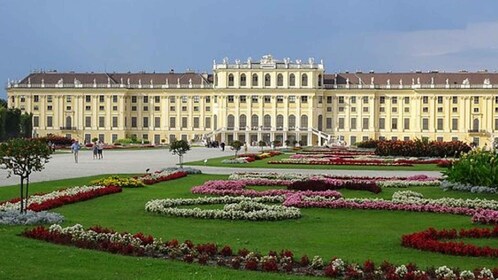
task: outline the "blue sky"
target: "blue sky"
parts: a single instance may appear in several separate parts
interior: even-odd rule
[[[48,0],[0,0],[0,80],[4,87],[8,79],[21,79],[34,70],[83,71],[104,72],[150,71],[163,72],[174,68],[178,73],[188,68],[210,73],[213,59],[220,61],[225,57],[244,60],[250,57],[257,59],[266,54],[271,54],[276,58],[306,59],[313,56],[316,60],[323,59],[328,73],[359,70],[392,71],[437,70],[448,71],[488,69],[495,72],[498,68],[498,1],[426,0],[411,1],[393,0],[336,1],[328,0],[277,1],[263,0],[241,1],[194,1],[126,0],[76,1]],[[0,98],[6,98],[6,91],[1,89]]]

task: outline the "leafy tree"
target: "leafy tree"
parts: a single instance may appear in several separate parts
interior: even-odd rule
[[[178,155],[179,156],[179,160],[180,168],[183,168],[183,156],[186,152],[190,150],[190,146],[187,141],[183,140],[176,140],[170,144],[169,151],[173,153],[174,155]]]
[[[21,137],[28,138],[32,138],[33,132],[33,121],[32,123],[33,118],[33,114],[29,113],[25,113],[20,116],[20,133]]]
[[[20,131],[21,114],[21,110],[17,108],[12,109],[12,108],[7,110],[5,125],[6,137],[6,139],[15,138],[19,137]]]
[[[236,140],[237,141],[234,141],[231,145],[233,149],[235,152],[235,157],[237,157],[237,155],[243,145],[244,144],[240,141]]]
[[[7,100],[3,99],[0,98],[0,108],[7,108],[8,104],[7,106]]]
[[[16,138],[10,140],[5,143],[0,144],[0,165],[1,167],[9,170],[8,176],[9,178],[12,174],[20,176],[20,205],[21,203],[20,212],[22,213],[26,213],[28,203],[29,187],[29,177],[32,172],[40,171],[44,169],[44,164],[47,163],[51,153],[51,149],[47,146],[45,142],[35,139]],[[24,194],[24,184],[26,181],[26,188]]]
[[[261,147],[261,151],[263,151],[264,147],[266,146],[266,142],[261,140],[258,142],[259,147]]]
[[[6,125],[7,113],[7,109],[2,107],[0,107],[0,142],[6,140]]]

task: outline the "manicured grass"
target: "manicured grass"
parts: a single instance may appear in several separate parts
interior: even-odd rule
[[[222,245],[228,244],[236,250],[243,247],[264,253],[270,250],[291,249],[297,257],[306,254],[311,257],[320,254],[326,261],[335,256],[351,261],[362,262],[370,258],[378,264],[384,260],[399,264],[414,262],[422,268],[445,265],[469,269],[482,266],[493,267],[497,265],[497,258],[457,257],[400,247],[400,235],[424,230],[430,227],[441,228],[469,228],[476,227],[470,221],[470,217],[445,214],[404,212],[398,211],[332,209],[302,209],[302,219],[268,222],[234,221],[168,217],[144,212],[144,205],[149,199],[181,197],[199,197],[190,193],[190,188],[207,180],[228,178],[223,175],[190,175],[184,178],[137,189],[124,189],[123,192],[53,209],[66,217],[65,225],[81,224],[85,226],[100,225],[121,231],[146,233],[167,240],[176,238],[181,241],[189,239],[195,243],[212,242]],[[180,262],[121,256],[106,253],[55,245],[18,236],[25,226],[0,226],[0,249],[4,257],[0,258],[0,279],[218,279],[314,279],[309,277],[300,277],[270,273],[261,273],[185,264]],[[82,185],[102,175],[82,178],[30,184],[32,192],[44,192],[63,187]],[[427,197],[458,197],[467,198],[484,197],[498,200],[498,195],[484,195],[456,192],[444,192],[435,187],[411,188],[422,193]],[[379,197],[390,198],[393,192],[401,189],[386,189],[378,195],[363,191],[341,190],[345,197]],[[18,196],[17,186],[0,188],[0,201]],[[496,246],[495,239],[488,243],[484,240],[474,240],[476,244]]]
[[[331,169],[338,170],[389,170],[412,171],[442,171],[446,168],[441,168],[434,164],[418,164],[411,166],[372,166],[350,165],[316,165],[294,164],[268,164],[268,161],[277,160],[288,158],[291,154],[283,154],[270,158],[254,161],[254,162],[238,164],[226,164],[221,162],[224,160],[233,158],[234,154],[233,155],[216,158],[211,158],[204,164],[204,160],[187,162],[183,165],[198,166],[226,167],[228,168],[232,167],[241,168],[256,168],[279,169],[323,169],[327,170]]]

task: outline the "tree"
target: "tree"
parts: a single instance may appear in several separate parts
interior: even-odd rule
[[[8,178],[13,174],[20,176],[20,213],[26,213],[28,203],[29,187],[29,178],[31,173],[34,172],[43,170],[45,165],[50,157],[51,150],[44,141],[33,139],[18,138],[16,139],[12,139],[4,143],[0,144],[0,165],[1,167],[9,170]],[[26,181],[26,188],[24,194],[24,184]]]
[[[237,157],[237,155],[243,145],[244,144],[240,141],[236,140],[237,141],[234,141],[231,145],[233,149],[235,152],[235,157]]]
[[[261,148],[262,153],[265,146],[266,146],[266,142],[261,140],[258,142],[259,147],[261,147]]]
[[[183,168],[183,156],[186,152],[190,150],[190,146],[187,141],[183,140],[176,140],[170,144],[170,146],[169,151],[173,153],[174,155],[178,155],[179,156],[179,160],[180,168]]]
[[[7,100],[3,99],[0,98],[0,108],[6,108],[8,107],[7,102]]]

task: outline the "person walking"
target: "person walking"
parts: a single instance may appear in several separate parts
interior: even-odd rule
[[[78,163],[78,155],[79,151],[81,148],[78,141],[79,140],[75,140],[71,146],[71,152],[73,153],[74,157],[75,163]]]
[[[104,144],[103,142],[99,140],[98,145],[97,143],[97,147],[98,159],[103,159],[103,154]]]
[[[93,142],[92,150],[93,154],[93,159],[97,159],[98,157],[98,148],[96,140],[95,142]]]

